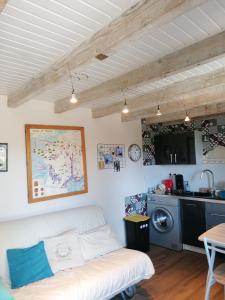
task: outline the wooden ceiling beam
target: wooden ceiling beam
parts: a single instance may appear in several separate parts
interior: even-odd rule
[[[0,0],[0,15],[1,13],[5,7],[8,1],[9,0]]]
[[[178,96],[178,98],[182,95],[188,94],[196,90],[199,90],[207,87],[211,87],[223,84],[225,84],[225,70],[219,70],[219,71],[196,76],[184,80],[151,92],[134,98],[128,99],[127,100],[129,111],[132,112],[136,110],[144,109],[148,109],[157,105],[161,105],[167,103],[173,102]],[[92,118],[98,118],[102,117],[116,113],[121,112],[124,102],[123,98],[119,103],[116,103],[108,106],[96,108],[92,110]]]
[[[175,52],[153,62],[148,63],[134,70],[105,82],[104,82],[97,86],[89,89],[80,93],[79,98],[79,104],[73,105],[70,104],[67,98],[57,101],[55,105],[55,112],[60,113],[74,108],[81,104],[89,102],[96,99],[109,96],[112,94],[129,87],[136,87],[141,84],[148,82],[149,83],[154,82],[167,77],[193,68],[219,58],[225,55],[225,31],[220,33],[182,49]]]
[[[73,70],[92,61],[96,56],[101,53],[105,54],[119,46],[142,32],[146,26],[153,26],[166,23],[172,20],[176,17],[197,6],[205,2],[207,0],[140,0],[138,3],[126,11],[120,16],[114,20],[107,26],[100,30],[89,39],[83,42],[66,57],[52,66],[37,78],[32,79],[16,91],[11,95],[9,95],[8,104],[9,107],[16,107],[27,101],[33,97],[42,93],[50,87],[68,76],[68,64],[71,70]]]
[[[200,117],[211,116],[215,116],[219,114],[225,113],[225,102],[221,102],[223,103],[218,103],[206,105],[203,105],[190,109],[188,113],[189,113],[191,119],[195,119]],[[166,114],[160,119],[160,122],[169,122],[180,121],[184,122],[184,119],[186,115],[186,110],[182,110],[177,112]],[[159,119],[155,117],[151,117],[153,118],[147,118],[146,121],[147,124],[155,124],[159,122]]]
[[[225,85],[207,88],[199,90],[193,92],[187,95],[182,95],[174,100],[173,102],[167,103],[160,105],[160,109],[162,113],[162,116],[157,116],[158,122],[162,122],[161,121],[164,115],[171,114],[181,111],[185,110],[189,112],[189,110],[195,107],[203,105],[207,105],[224,102],[225,100]],[[121,120],[124,122],[131,121],[137,119],[152,117],[152,118],[156,119],[157,105],[154,108],[138,110],[130,113],[121,115]]]

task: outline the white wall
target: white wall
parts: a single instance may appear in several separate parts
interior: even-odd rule
[[[127,167],[123,169],[118,173],[114,173],[113,170],[98,170],[96,158],[97,154],[97,143],[122,143],[126,145],[126,153],[128,146],[132,143],[137,143],[141,146],[141,125],[138,121],[126,123],[121,123],[119,115],[116,115],[95,120],[91,118],[91,114],[89,110],[85,109],[79,109],[62,114],[53,114],[53,104],[44,102],[31,101],[15,109],[8,109],[7,104],[6,97],[0,95],[0,142],[5,142],[9,144],[9,171],[6,173],[0,173],[0,221],[4,220],[33,215],[80,206],[91,204],[98,204],[104,209],[107,220],[112,224],[122,242],[124,242],[124,228],[122,219],[124,215],[124,198],[125,196],[145,191],[144,186],[142,160],[135,164],[127,158]],[[27,195],[27,188],[26,165],[25,143],[24,124],[44,124],[85,126],[85,132],[87,159],[88,182],[89,190],[87,194],[41,202],[33,204],[28,204]]]

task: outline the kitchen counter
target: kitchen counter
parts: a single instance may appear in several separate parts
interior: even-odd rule
[[[198,197],[190,196],[176,195],[170,194],[172,195],[164,194],[148,194],[149,196],[160,197],[169,197],[182,200],[183,199],[187,200],[191,200],[203,202],[206,202],[218,204],[224,204],[225,206],[225,200],[221,199],[210,198]]]

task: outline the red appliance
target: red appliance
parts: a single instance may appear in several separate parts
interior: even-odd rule
[[[163,180],[165,181],[163,182],[165,186],[167,192],[171,192],[173,187],[173,183],[172,179],[165,179],[167,180]]]

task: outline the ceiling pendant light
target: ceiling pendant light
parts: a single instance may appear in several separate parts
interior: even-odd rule
[[[75,91],[73,88],[72,93],[70,100],[70,103],[74,104],[78,102],[78,100],[75,93]]]
[[[126,101],[125,99],[124,106],[122,111],[125,115],[126,114],[129,112]]]
[[[186,116],[184,120],[186,122],[190,122],[190,118],[187,112],[186,111]]]
[[[163,115],[162,114],[160,110],[160,106],[158,105],[157,111],[156,115],[159,116]]]
[[[70,79],[72,88],[72,92],[70,100],[71,105],[72,104],[76,104],[78,101],[75,91],[73,81],[72,75],[69,64],[68,67],[69,75]]]
[[[126,99],[124,93],[125,92],[121,92],[123,93],[124,101],[124,106],[122,112],[123,114],[127,114],[129,111],[126,101]]]

